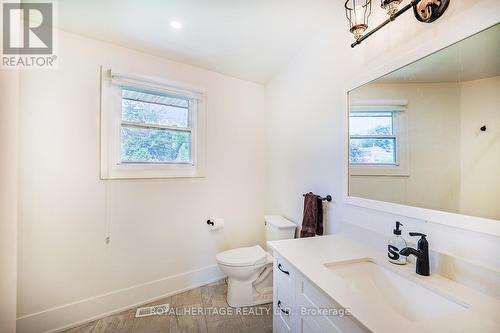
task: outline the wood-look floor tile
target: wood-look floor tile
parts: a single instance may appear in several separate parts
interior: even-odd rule
[[[62,333],[91,333],[96,325],[98,321],[94,321],[71,329],[63,331]]]
[[[231,319],[227,319],[215,321],[207,322],[208,333],[218,333],[222,332],[227,333],[238,333],[242,332],[243,324],[241,319],[239,318],[233,318]]]
[[[273,326],[272,322],[273,320],[272,303],[247,308],[252,310],[245,313],[245,312],[240,316],[242,320],[246,332],[260,332],[264,333],[268,332],[272,332],[272,328]]]
[[[180,307],[192,305],[197,304],[202,304],[201,295],[201,288],[197,288],[172,296],[172,306],[175,307]]]
[[[124,312],[106,317],[99,320],[91,333],[130,333],[132,329],[135,315],[135,310],[129,310]]]
[[[171,316],[167,315],[156,315],[152,316],[135,318],[133,324],[132,333],[170,333],[170,324]]]
[[[163,298],[153,302],[151,302],[141,306],[142,307],[154,306],[156,305],[169,304],[171,307],[172,303],[172,297],[170,296]]]
[[[205,286],[210,286],[222,284],[226,284],[227,286],[227,278],[223,278],[223,279],[218,280],[211,283]]]
[[[227,285],[223,284],[218,284],[216,285],[210,285],[201,287],[201,291],[202,303],[205,307],[220,306],[228,306],[227,301]]]
[[[227,284],[217,284],[215,285],[208,285],[201,288],[202,303],[205,308],[212,308],[218,312],[213,311],[211,315],[206,316],[207,321],[217,321],[219,320],[236,318],[238,316],[235,308],[230,308],[227,302]],[[228,311],[224,312],[226,308]]]
[[[64,332],[67,333],[185,333],[205,333],[217,332],[230,333],[234,332],[243,333],[263,333],[272,332],[272,303],[251,307],[254,311],[237,313],[234,310],[232,315],[215,314],[211,316],[206,310],[211,307],[219,309],[229,307],[226,299],[227,285],[224,279],[203,287],[194,289],[171,297],[167,297],[145,305],[150,306],[162,304],[170,304],[171,308],[175,309],[176,315],[172,314],[135,318],[136,308],[121,313],[106,317],[98,321],[86,324]],[[188,312],[204,307],[205,314]]]
[[[201,307],[201,304],[194,304],[187,307],[180,307],[176,308],[176,316],[171,317],[170,324],[170,333],[207,333],[207,328],[205,316],[198,314],[194,315],[184,312],[185,308],[197,307]]]

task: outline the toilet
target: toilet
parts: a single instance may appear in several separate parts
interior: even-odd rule
[[[232,307],[237,307],[252,306],[272,302],[272,268],[273,258],[271,253],[265,251],[260,245],[238,248],[218,253],[216,259],[219,268],[228,278],[227,302]],[[278,215],[264,216],[266,241],[286,239],[290,239],[294,238],[297,225],[281,216]]]

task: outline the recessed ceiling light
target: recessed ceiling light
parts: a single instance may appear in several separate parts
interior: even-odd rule
[[[174,20],[170,22],[170,26],[174,29],[178,30],[183,28],[183,24],[180,22],[176,20]]]

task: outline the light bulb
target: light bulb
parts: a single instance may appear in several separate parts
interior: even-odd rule
[[[356,6],[355,9],[355,23],[358,24],[363,24],[364,22],[364,8],[361,6]]]

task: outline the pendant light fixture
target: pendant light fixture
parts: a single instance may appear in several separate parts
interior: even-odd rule
[[[351,33],[353,33],[355,41],[350,47],[354,47],[383,27],[393,21],[398,17],[409,9],[413,8],[414,15],[419,22],[430,23],[441,17],[448,7],[450,0],[412,0],[400,9],[398,8],[404,0],[381,0],[381,7],[386,11],[389,18],[370,31],[365,34],[368,28],[368,20],[371,13],[371,0],[347,0],[344,5]]]
[[[359,39],[368,28],[368,20],[371,13],[371,0],[347,0],[345,3],[346,16],[349,22],[350,26],[350,32],[353,33],[355,40]]]
[[[402,1],[403,0],[381,0],[381,7],[386,10],[388,15],[390,16],[394,14],[398,11],[398,7]]]

